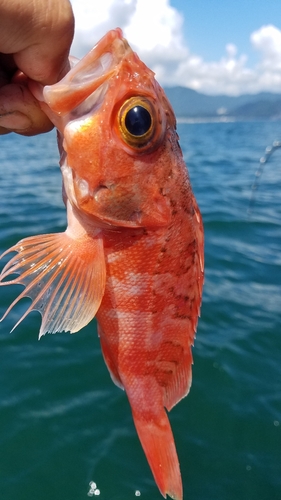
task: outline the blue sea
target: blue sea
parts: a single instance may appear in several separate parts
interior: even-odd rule
[[[281,149],[277,149],[265,165],[252,200],[255,175],[266,147],[281,138],[281,122],[277,122],[179,123],[178,128],[181,144],[193,186],[204,219],[206,269],[203,302],[194,349],[193,385],[190,394],[171,411],[170,416],[181,465],[185,500],[281,500]],[[153,479],[135,431],[126,395],[112,383],[101,355],[95,321],[76,335],[65,334],[48,335],[37,341],[41,316],[34,311],[10,334],[11,329],[27,306],[28,298],[16,306],[0,326],[0,500],[85,500],[91,497],[106,500],[156,500],[161,498]],[[0,252],[26,236],[65,230],[66,215],[61,196],[61,183],[55,132],[33,138],[25,138],[11,134],[0,137]],[[13,286],[0,288],[0,312],[1,316],[20,290]]]

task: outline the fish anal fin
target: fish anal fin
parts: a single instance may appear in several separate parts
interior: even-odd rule
[[[12,284],[23,284],[25,288],[9,307],[1,319],[2,321],[22,297],[29,297],[33,300],[31,304],[14,328],[33,310],[39,311],[43,317],[39,337],[47,332],[52,333],[64,331],[76,332],[89,323],[96,314],[103,296],[105,284],[105,265],[102,239],[98,235],[94,237],[90,236],[86,233],[75,240],[67,232],[54,234],[34,236],[22,240],[7,251],[4,255],[10,252],[18,252],[6,265],[0,276],[0,286],[6,286]],[[13,274],[20,275],[7,281]]]
[[[158,350],[151,370],[159,387],[162,391],[164,405],[169,411],[183,398],[189,393],[192,380],[192,356],[191,347],[185,338],[183,342],[181,342],[175,338],[164,341],[158,346]],[[185,326],[191,328],[191,322],[185,322]]]

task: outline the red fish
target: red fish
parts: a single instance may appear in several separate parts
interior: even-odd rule
[[[64,233],[35,236],[24,239],[6,252],[18,252],[2,270],[1,285],[21,284],[26,287],[9,308],[2,319],[23,296],[31,297],[32,303],[18,323],[32,310],[38,310],[43,315],[40,333],[64,331],[77,332],[96,315],[103,355],[113,381],[127,392],[136,429],[156,482],[162,495],[182,500],[182,484],[178,459],[171,429],[165,408],[169,410],[188,393],[191,382],[192,348],[200,309],[203,281],[203,231],[201,215],[194,197],[178,140],[175,117],[163,90],[156,81],[153,74],[130,48],[120,29],[111,31],[55,85],[32,89],[42,102],[42,106],[59,131],[64,200],[67,208],[68,226]],[[20,275],[8,281],[2,281],[14,273]]]

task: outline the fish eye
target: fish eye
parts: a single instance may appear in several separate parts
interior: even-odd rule
[[[128,132],[132,135],[137,137],[142,136],[147,133],[150,129],[152,123],[152,119],[150,114],[148,110],[144,107],[140,105],[136,105],[128,110],[125,117],[125,125]]]
[[[144,148],[149,144],[155,133],[155,112],[149,100],[143,97],[131,97],[124,102],[119,111],[118,118],[118,127],[125,142],[130,146],[137,148]]]

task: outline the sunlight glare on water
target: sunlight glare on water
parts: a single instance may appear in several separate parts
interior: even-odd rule
[[[100,495],[100,491],[97,487],[96,483],[92,481],[89,484],[90,488],[89,492],[86,494],[90,497],[94,496],[98,496]]]

